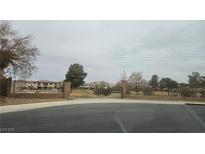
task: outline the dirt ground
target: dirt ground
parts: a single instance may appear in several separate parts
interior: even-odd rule
[[[158,93],[154,96],[150,96],[136,95],[135,91],[134,93],[133,91],[131,94],[127,96],[127,99],[146,100],[159,100],[166,101],[164,100],[176,101],[188,101],[186,102],[192,101],[201,102],[205,104],[205,98],[196,98],[182,97],[166,96],[166,93],[162,92],[163,93]],[[87,99],[90,98],[116,98],[120,99],[121,97],[120,93],[112,93],[112,94],[108,96],[104,96],[102,95],[98,96],[94,95],[93,91],[89,90],[85,90],[79,89],[77,90],[72,90],[72,92],[69,100],[85,98]],[[67,99],[39,99],[21,98],[8,98],[8,99],[7,103],[2,103],[2,101],[1,100],[0,106],[7,105],[27,104],[33,103],[50,102],[64,101]]]
[[[26,104],[34,103],[49,102],[64,101],[67,99],[38,99],[24,98],[8,98],[7,101],[7,103],[2,103],[1,101],[0,106],[9,105]]]

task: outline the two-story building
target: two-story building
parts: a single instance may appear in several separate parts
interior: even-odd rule
[[[50,81],[46,80],[33,81],[23,80],[14,80],[12,84],[12,87],[13,91],[30,90],[49,90],[62,88],[63,84],[62,80],[61,82]]]

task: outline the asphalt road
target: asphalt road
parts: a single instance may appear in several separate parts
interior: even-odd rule
[[[153,132],[151,133],[160,132],[160,133],[167,132],[205,132],[205,105],[194,105],[174,104],[128,103],[93,103],[91,104],[65,105],[64,106],[52,107],[7,113],[1,113],[0,116],[1,132],[37,132],[41,133],[52,132],[57,132],[61,133],[65,132],[88,133],[111,133],[142,132]]]

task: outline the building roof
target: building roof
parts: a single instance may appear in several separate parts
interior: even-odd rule
[[[16,82],[21,82],[32,83],[36,82],[47,83],[59,83],[55,81],[43,80],[34,81],[30,80],[13,80]]]
[[[57,83],[55,81],[43,80],[39,80],[36,82],[38,82],[51,83]]]

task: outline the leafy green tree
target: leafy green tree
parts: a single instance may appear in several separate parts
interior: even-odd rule
[[[162,90],[166,88],[168,88],[168,84],[172,81],[171,80],[170,78],[162,78],[159,83],[160,89]]]
[[[69,69],[66,75],[65,76],[66,80],[65,78],[65,81],[71,82],[71,87],[73,88],[77,88],[82,85],[84,84],[84,79],[86,78],[87,74],[84,70],[83,65],[81,65],[77,63],[70,65]]]
[[[176,81],[169,78],[163,78],[161,79],[159,84],[161,89],[162,89],[166,88],[168,91],[168,96],[170,92],[170,90],[177,89],[178,85],[178,83]]]
[[[171,82],[168,88],[172,90],[175,89],[177,89],[178,85],[178,82],[174,80],[171,80]]]
[[[205,76],[200,76],[200,85],[202,89],[200,92],[202,97],[205,97]]]
[[[200,87],[201,86],[200,83],[201,82],[200,79],[200,73],[196,72],[192,72],[192,75],[188,75],[188,79],[189,77],[188,81],[190,86],[194,92],[194,96],[196,96],[196,89]]]
[[[192,75],[188,75],[189,80],[188,78],[188,80],[190,87],[196,89],[194,88],[199,88],[200,86],[200,73],[196,72],[192,72]]]
[[[184,88],[189,87],[189,84],[185,83],[179,83],[179,88]]]
[[[152,75],[152,77],[150,81],[149,80],[149,85],[154,89],[152,90],[156,90],[158,88],[159,84],[159,77],[155,74],[156,75]]]
[[[200,84],[201,88],[205,89],[205,76],[200,76]]]

